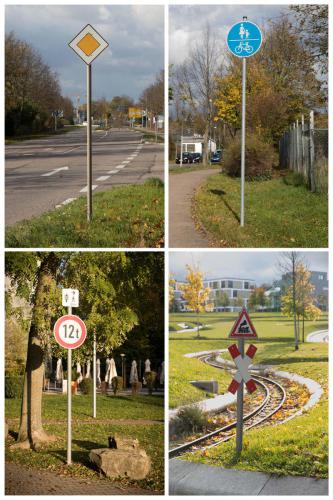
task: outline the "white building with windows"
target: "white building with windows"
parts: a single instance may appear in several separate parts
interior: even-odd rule
[[[250,296],[255,287],[255,282],[253,279],[243,278],[233,278],[223,277],[203,280],[204,288],[210,288],[210,297],[208,302],[214,303],[213,311],[216,312],[226,311],[235,312],[240,311],[242,307],[247,307]],[[174,299],[177,309],[181,311],[187,311],[187,302],[182,298],[181,285],[185,285],[185,282],[176,281],[174,287]]]

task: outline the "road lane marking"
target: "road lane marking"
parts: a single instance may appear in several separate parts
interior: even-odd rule
[[[84,188],[79,191],[81,192],[87,192],[87,186],[84,187]],[[95,190],[98,186],[99,185],[92,185],[92,190]]]
[[[97,181],[104,181],[106,180],[111,176],[107,175],[105,176],[100,176],[100,177],[95,180]]]
[[[125,165],[119,165],[114,168],[118,169],[122,169],[125,168]]]
[[[111,174],[115,174],[119,172],[119,170],[112,170],[107,173]]]
[[[59,208],[72,202],[73,201],[74,201],[78,198],[69,198],[65,200],[65,201],[58,205],[56,205],[56,208]]]
[[[43,174],[40,175],[42,176],[51,176],[59,172],[60,171],[64,170],[68,170],[70,168],[67,166],[63,166],[65,167],[61,167],[53,170],[53,171]]]
[[[126,160],[125,160],[121,163],[126,164],[130,163],[130,161]]]
[[[33,153],[24,153],[23,156],[33,156]]]

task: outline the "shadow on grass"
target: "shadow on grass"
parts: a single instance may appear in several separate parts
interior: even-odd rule
[[[229,211],[234,217],[237,221],[237,222],[241,222],[240,221],[239,215],[236,212],[226,200],[226,199],[222,196],[226,194],[226,192],[222,190],[216,189],[211,189],[210,192],[215,195],[219,196],[226,207]]]
[[[89,457],[89,449],[86,450],[72,450],[72,462],[78,464],[83,465],[89,468],[90,469],[94,470],[94,465],[90,462]],[[57,450],[49,450],[49,454],[60,460],[64,463],[67,463],[67,450],[65,449],[61,449]],[[99,445],[98,445],[95,447],[104,447]]]

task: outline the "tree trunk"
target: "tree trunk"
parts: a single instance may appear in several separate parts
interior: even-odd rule
[[[199,322],[198,312],[197,313],[197,338],[200,338]]]
[[[203,143],[204,148],[203,155],[203,165],[206,166],[208,165],[209,161],[209,149],[208,145],[209,137],[209,124],[207,121],[205,128],[204,135],[203,140],[204,138],[204,145]]]
[[[13,447],[18,448],[29,448],[36,449],[44,442],[52,441],[57,438],[47,435],[42,426],[42,394],[44,370],[44,354],[40,338],[38,332],[42,322],[45,327],[45,310],[47,306],[48,294],[51,282],[55,279],[52,277],[50,269],[54,254],[51,254],[42,264],[39,270],[34,302],[33,315],[29,333],[27,359],[26,364],[24,386],[21,409],[20,427],[17,442]]]
[[[304,344],[305,341],[305,325],[304,314],[303,312],[302,323],[302,340]]]

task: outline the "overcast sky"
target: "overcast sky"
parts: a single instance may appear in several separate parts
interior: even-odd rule
[[[67,45],[86,24],[91,24],[109,44],[109,48],[99,55],[93,63],[93,99],[106,98],[125,94],[137,99],[145,88],[153,82],[157,73],[164,68],[164,6],[125,5],[121,6],[100,5],[46,5],[16,6],[6,6],[6,32],[14,31],[19,38],[34,46],[40,53],[43,59],[58,75],[64,96],[82,95],[81,102],[85,102],[85,88],[86,70],[84,62]]]
[[[193,45],[202,38],[202,31],[207,22],[216,34],[222,50],[226,48],[225,42],[227,33],[231,26],[236,23],[242,21],[242,16],[247,16],[249,21],[256,23],[260,27],[264,27],[270,19],[276,19],[280,16],[286,13],[291,13],[287,5],[266,5],[194,5],[170,6],[169,15],[169,53],[170,63],[178,64],[184,61],[190,50]]]
[[[281,272],[278,267],[278,262],[283,257],[283,252],[256,251],[245,251],[237,252],[233,251],[187,252],[170,252],[170,273],[178,280],[183,280],[186,275],[186,264],[192,265],[198,265],[200,269],[204,274],[206,279],[223,277],[255,279],[257,285],[265,283],[272,283],[273,280],[280,278]],[[328,271],[328,252],[311,251],[307,252],[300,252],[301,257],[310,270],[315,271]]]

